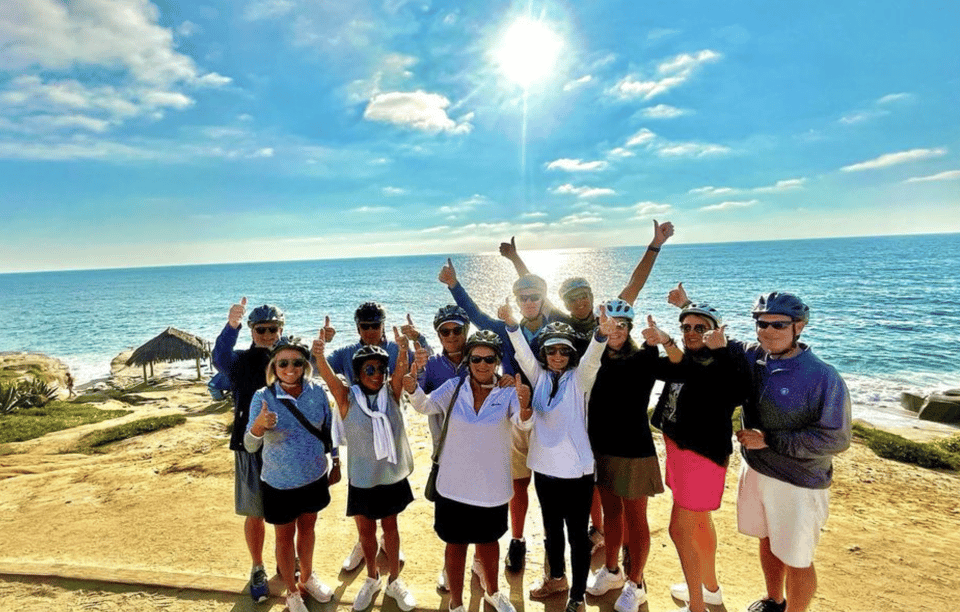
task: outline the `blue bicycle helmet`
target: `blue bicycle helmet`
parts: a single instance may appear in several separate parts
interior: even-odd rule
[[[770,292],[759,296],[752,311],[753,318],[756,319],[765,314],[789,316],[792,320],[805,323],[809,321],[809,307],[798,297],[792,293],[782,292]]]

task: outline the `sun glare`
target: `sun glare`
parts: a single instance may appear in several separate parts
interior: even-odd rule
[[[562,38],[542,22],[523,17],[516,20],[510,24],[499,38],[494,53],[495,59],[502,73],[510,80],[526,88],[532,84],[547,77],[552,74],[563,46]]]

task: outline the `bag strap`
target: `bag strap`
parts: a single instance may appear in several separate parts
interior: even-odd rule
[[[469,374],[469,371],[464,377],[460,378],[449,404],[445,417],[440,437],[438,441],[437,447],[433,455],[432,460],[434,464],[439,464],[439,460],[447,433],[453,406],[458,396],[459,391]]]
[[[276,392],[272,385],[267,387],[269,391],[277,401],[286,407],[300,423],[306,429],[319,440],[324,444],[324,450],[326,451],[332,447],[332,438],[328,429],[326,434],[311,423],[296,406],[293,402],[286,398],[282,399],[278,397]]]

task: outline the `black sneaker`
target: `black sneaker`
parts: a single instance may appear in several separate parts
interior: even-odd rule
[[[584,601],[580,600],[569,599],[565,608],[565,612],[584,612]]]
[[[778,603],[772,599],[768,598],[764,598],[754,602],[747,607],[747,612],[784,612],[786,608],[786,599],[782,603]]]
[[[525,565],[526,545],[524,540],[513,538],[510,542],[505,566],[507,570],[515,573],[521,571]]]

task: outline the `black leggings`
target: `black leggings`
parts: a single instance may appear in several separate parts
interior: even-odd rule
[[[565,572],[563,529],[565,522],[571,550],[571,578],[569,599],[583,601],[591,559],[591,545],[588,534],[588,527],[594,487],[594,476],[590,474],[574,479],[558,478],[535,473],[534,478],[535,487],[540,503],[545,534],[545,547],[552,578],[561,578]]]

